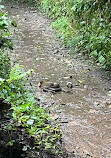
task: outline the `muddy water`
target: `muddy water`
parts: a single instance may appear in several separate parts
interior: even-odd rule
[[[69,54],[70,51],[66,48],[63,45],[56,36],[53,31],[50,27],[50,21],[48,20],[35,10],[31,10],[26,7],[14,5],[7,5],[6,9],[7,8],[10,18],[17,21],[19,27],[15,29],[15,36],[13,38],[14,45],[13,58],[18,59],[19,63],[23,65],[28,69],[34,68],[34,71],[32,81],[36,89],[36,93],[37,97],[42,97],[42,102],[45,106],[54,107],[58,106],[57,110],[55,110],[52,118],[55,119],[60,118],[61,126],[63,133],[63,138],[67,151],[74,152],[84,157],[101,158],[111,158],[111,99],[109,95],[111,88],[111,83],[107,75],[88,64],[83,60],[72,57]],[[47,93],[43,92],[42,89],[37,86],[39,82],[46,79],[53,82],[58,82],[62,88],[70,90],[70,93],[59,92],[55,94]],[[71,82],[74,88],[67,88],[67,82]]]

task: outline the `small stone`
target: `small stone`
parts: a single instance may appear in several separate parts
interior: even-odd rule
[[[60,104],[63,105],[65,105],[65,103]]]
[[[62,77],[65,79],[69,79],[69,77],[65,76],[66,77]]]
[[[47,77],[45,77],[44,80],[49,81],[49,78]]]
[[[50,117],[51,117],[53,121],[58,119],[59,117],[59,115],[57,114],[53,114],[55,115],[50,115]]]
[[[71,80],[73,77],[71,74],[70,76]]]
[[[73,87],[72,82],[67,82],[67,86],[68,88],[72,88]]]
[[[54,53],[55,54],[59,53],[59,50],[55,50]]]
[[[90,109],[88,113],[95,113],[98,112],[94,109]]]
[[[42,83],[40,82],[36,85],[39,87],[43,86],[42,85]]]

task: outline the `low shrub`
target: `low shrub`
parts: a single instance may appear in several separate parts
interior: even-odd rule
[[[111,69],[111,46],[110,48],[111,42],[111,13],[110,15],[111,7],[111,2],[108,0],[101,0],[103,1],[95,0],[89,0],[85,1],[81,0],[74,0],[76,1],[68,0],[69,1],[63,0],[62,1],[58,0],[53,1],[51,0],[43,0],[43,9],[50,17],[54,19],[53,26],[54,27],[55,27],[57,31],[59,36],[65,41],[65,44],[70,45],[77,52],[81,52],[86,55],[90,56],[92,58],[97,62],[100,63],[101,67]]]

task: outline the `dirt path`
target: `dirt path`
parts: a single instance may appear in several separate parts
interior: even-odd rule
[[[59,108],[55,111],[53,115],[53,119],[60,118],[61,126],[63,133],[63,138],[67,151],[74,152],[84,157],[101,158],[111,158],[111,97],[107,94],[111,93],[111,81],[105,72],[101,72],[92,66],[87,64],[84,60],[80,60],[73,57],[71,58],[69,54],[69,50],[63,46],[50,27],[50,21],[48,20],[39,13],[37,11],[31,10],[25,7],[8,5],[6,7],[11,18],[17,21],[18,27],[15,31],[16,37],[14,37],[14,41],[15,47],[13,53],[13,57],[19,60],[20,64],[24,65],[28,69],[34,68],[34,71],[32,81],[34,85],[37,90],[37,97],[42,97],[42,102],[45,106],[54,107],[58,106]],[[71,82],[73,86],[71,93],[67,93],[61,92],[55,94],[45,93],[37,86],[40,81],[45,79],[49,79],[49,81],[56,82],[60,83],[60,86],[67,89],[67,82]]]

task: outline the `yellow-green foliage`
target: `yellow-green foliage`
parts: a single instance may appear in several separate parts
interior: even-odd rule
[[[42,7],[43,5],[43,10],[52,18],[54,19],[53,26],[57,29],[59,36],[66,42],[64,43],[74,47],[76,51],[80,51],[84,53],[85,54],[87,54],[100,63],[102,67],[111,69],[111,46],[110,48],[111,42],[111,29],[110,31],[111,25],[111,13],[110,15],[111,9],[111,2],[108,0],[100,0],[102,1],[96,0],[85,0],[87,1],[81,0],[43,0]]]

